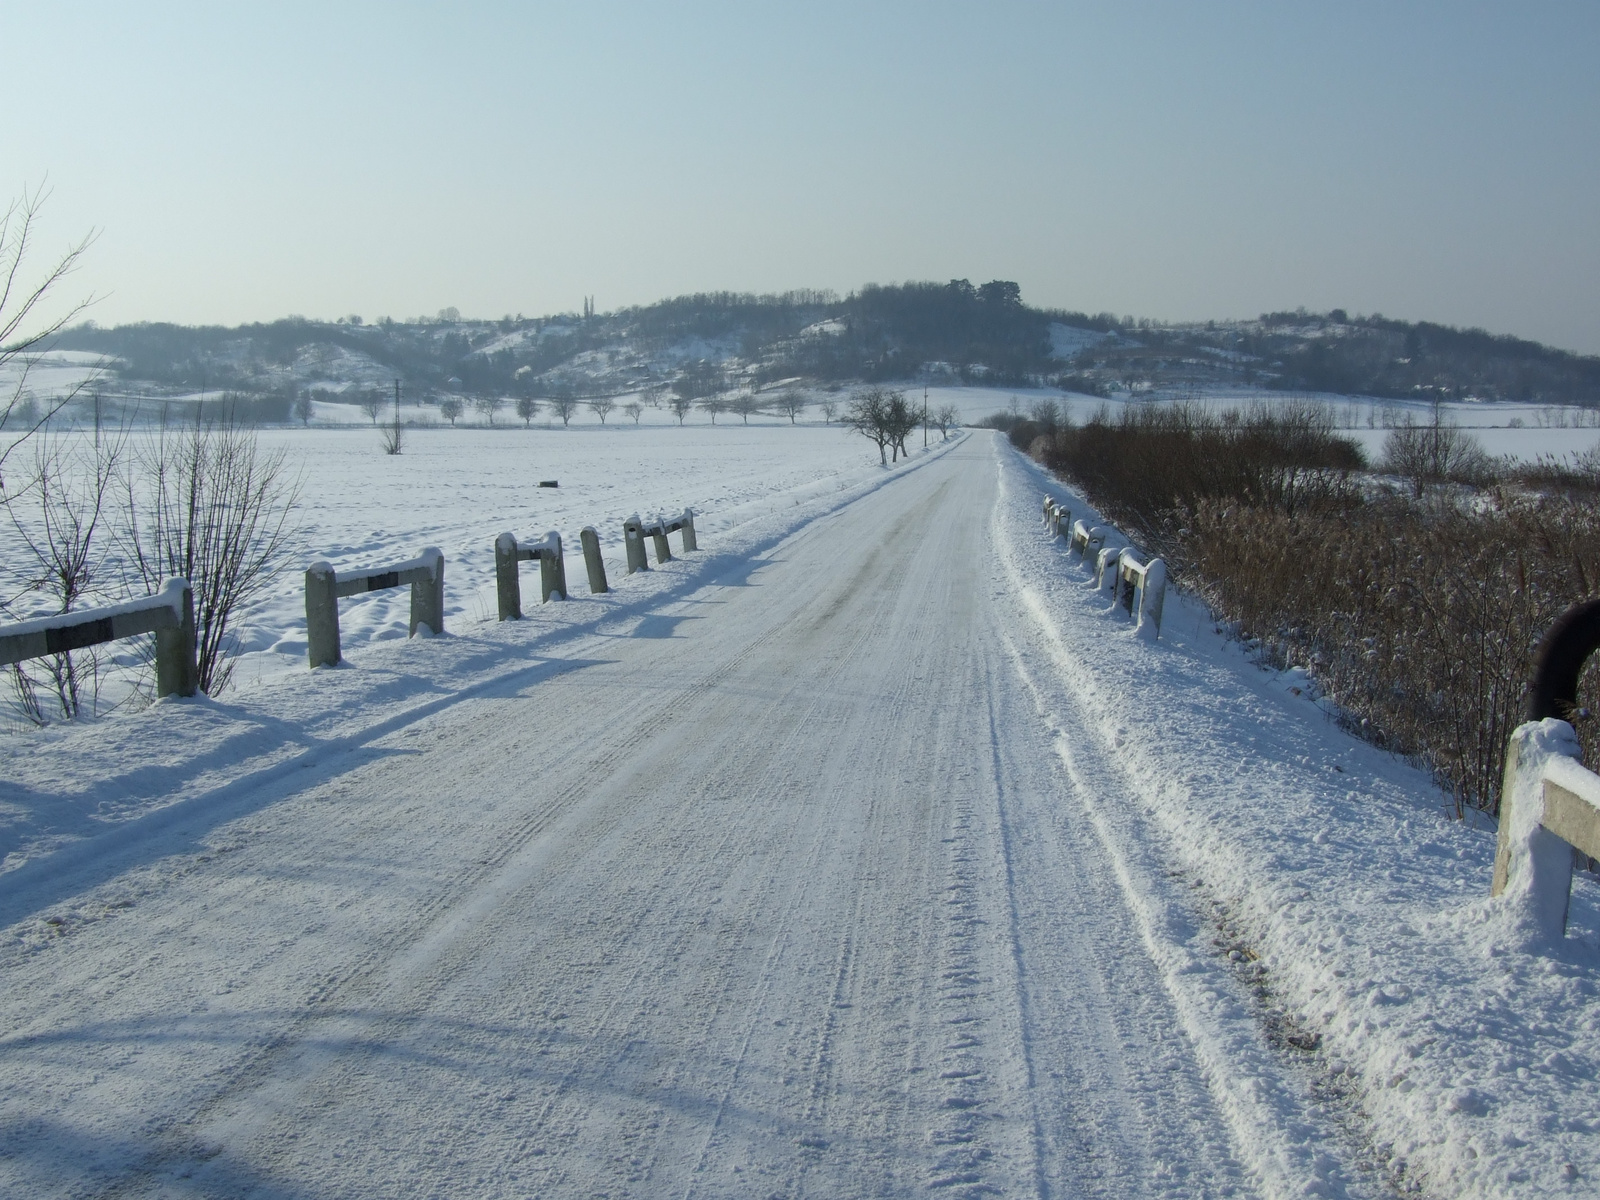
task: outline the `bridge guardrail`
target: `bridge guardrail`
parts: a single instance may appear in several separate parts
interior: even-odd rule
[[[156,634],[157,697],[194,695],[199,687],[192,588],[185,578],[168,578],[155,595],[108,606],[28,620],[0,628],[0,667],[64,653],[148,633]]]

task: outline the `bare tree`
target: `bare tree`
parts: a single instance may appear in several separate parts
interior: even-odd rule
[[[552,412],[561,418],[564,427],[569,424],[578,407],[578,401],[569,387],[562,387],[555,390],[548,402]]]
[[[9,394],[0,394],[0,430],[12,435],[0,439],[0,496],[5,496],[4,469],[8,455],[93,382],[94,373],[42,405],[24,403],[32,394],[28,376],[53,338],[95,301],[92,296],[50,314],[51,293],[76,269],[95,236],[92,232],[70,247],[35,278],[27,278],[39,213],[48,194],[42,190],[24,191],[0,213],[0,374],[14,375]]]
[[[480,394],[473,399],[473,406],[476,411],[485,418],[488,424],[493,427],[495,414],[503,407],[505,399],[496,392],[485,392]]]
[[[314,415],[314,404],[309,391],[297,391],[291,406],[292,415],[297,419],[301,419],[303,427],[308,427],[310,422]]]
[[[531,420],[539,412],[540,406],[538,401],[531,396],[525,395],[518,397],[515,403],[515,414],[525,420],[525,426],[531,426]]]
[[[359,395],[359,407],[369,418],[374,426],[382,412],[386,398],[382,392],[374,389],[363,390]]]
[[[608,415],[615,409],[615,399],[610,397],[596,397],[588,402],[588,406],[599,419],[602,425],[606,424]]]
[[[631,417],[637,426],[644,410],[644,404],[636,400],[628,403],[623,406],[623,410],[627,416]]]
[[[889,412],[890,397],[895,394],[881,386],[856,391],[850,399],[843,422],[850,428],[873,441],[880,451],[880,460],[883,465],[888,465],[887,448],[893,443],[892,424]]]
[[[732,411],[741,416],[743,423],[747,425],[749,416],[759,412],[761,408],[759,398],[753,391],[742,390],[733,394],[727,405]]]
[[[155,594],[166,577],[185,577],[193,588],[200,689],[215,696],[229,685],[237,649],[231,623],[244,607],[270,587],[282,568],[287,548],[299,531],[292,519],[298,500],[299,480],[287,474],[284,449],[263,453],[253,432],[228,422],[202,422],[197,411],[194,423],[177,432],[162,429],[134,451],[135,469],[127,475],[122,528],[119,533],[124,560],[148,594]]]
[[[403,429],[400,410],[400,386],[398,378],[395,382],[392,422],[383,429],[381,441],[382,449],[387,456],[396,456],[403,452]]]
[[[838,401],[830,397],[819,402],[819,407],[824,416],[825,424],[829,424],[838,415],[839,407]]]
[[[464,407],[462,400],[458,397],[452,396],[447,396],[439,402],[440,414],[450,421],[453,429],[463,413]]]
[[[658,382],[651,384],[644,388],[641,394],[644,403],[655,409],[659,410],[669,390],[668,384]]]
[[[791,424],[795,424],[798,416],[802,414],[809,405],[809,399],[803,390],[795,386],[790,386],[783,389],[778,396],[776,402],[779,411],[790,418]]]
[[[951,428],[956,427],[959,423],[959,412],[954,404],[946,404],[937,410],[934,415],[934,420],[941,433],[942,440],[947,439]]]
[[[712,424],[716,425],[716,416],[727,409],[728,403],[727,398],[720,392],[714,392],[699,399],[698,406],[710,415]]]
[[[674,393],[669,402],[670,410],[678,419],[680,426],[684,423],[685,418],[693,407],[693,402],[689,397]]]

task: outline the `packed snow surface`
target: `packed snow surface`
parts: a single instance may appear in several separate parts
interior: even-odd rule
[[[1160,641],[1142,640],[1039,525],[1041,488],[1093,523],[1099,517],[988,433],[962,435],[902,464],[797,481],[700,535],[701,551],[505,625],[460,614],[446,637],[358,645],[341,668],[280,673],[218,701],[196,698],[5,744],[6,868],[0,879],[0,1191],[12,1195],[225,1196],[1380,1196],[1403,1190],[1484,1197],[1586,1194],[1600,1177],[1600,1013],[1594,889],[1580,882],[1567,939],[1536,946],[1486,898],[1493,831],[1445,822],[1424,776],[1340,734],[1297,677],[1261,672],[1221,638],[1198,605],[1169,595]]]

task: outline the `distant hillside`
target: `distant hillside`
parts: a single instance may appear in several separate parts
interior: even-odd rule
[[[1125,391],[1173,394],[1211,385],[1244,385],[1401,398],[1435,397],[1600,406],[1600,360],[1478,330],[1345,314],[1272,313],[1253,321],[1177,325],[1030,307],[1014,282],[867,285],[848,296],[802,290],[781,295],[697,294],[602,314],[463,321],[450,312],[436,321],[322,322],[296,318],[234,328],[141,324],[104,329],[88,324],[66,332],[58,347],[113,355],[128,391],[159,395],[209,390],[284,397],[308,390],[344,399],[400,381],[414,398],[477,392],[592,395],[671,385],[689,369],[725,387],[759,386],[797,377],[820,383],[931,378],[1016,385],[1051,384],[1102,395]]]

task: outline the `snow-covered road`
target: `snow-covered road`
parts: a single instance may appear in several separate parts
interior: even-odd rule
[[[3,964],[1,1192],[11,1195],[354,1197],[1240,1196],[1346,1186],[1337,1158],[1299,1153],[1320,1134],[1270,1055],[1207,998],[1234,985],[1222,965],[1173,961],[1173,946],[1208,936],[1185,906],[1186,882],[1122,836],[1116,765],[1086,749],[1071,762],[1055,750],[1072,711],[1028,665],[1042,654],[994,543],[1000,443],[972,437],[653,611],[624,614],[542,648],[544,666],[438,705],[267,782],[194,853],[126,866],[127,907],[116,910],[121,867],[95,879],[110,915]]]

